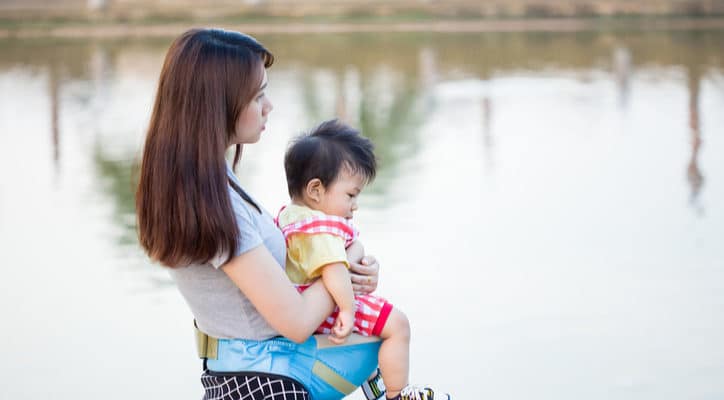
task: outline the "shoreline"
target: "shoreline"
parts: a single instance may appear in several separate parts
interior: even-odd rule
[[[699,18],[685,17],[675,18],[643,17],[641,18],[553,18],[507,19],[451,20],[431,20],[408,22],[264,22],[257,23],[247,22],[198,21],[193,20],[168,23],[82,23],[71,23],[48,26],[30,26],[0,27],[0,39],[63,38],[80,38],[84,37],[105,38],[159,37],[174,37],[192,26],[217,26],[221,28],[241,31],[253,34],[348,33],[400,32],[433,33],[540,32],[631,31],[639,32],[668,30],[677,31],[724,30],[724,17],[703,17]]]

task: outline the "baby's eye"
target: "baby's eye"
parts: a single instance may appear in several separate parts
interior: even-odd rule
[[[265,93],[264,92],[260,93],[256,98],[256,101],[260,101],[265,95]]]

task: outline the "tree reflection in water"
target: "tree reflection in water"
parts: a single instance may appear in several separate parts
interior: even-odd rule
[[[259,35],[260,39],[275,52],[279,63],[273,68],[293,70],[300,79],[292,83],[302,95],[302,107],[308,128],[325,119],[337,116],[358,127],[375,142],[381,161],[380,177],[369,190],[383,200],[400,175],[400,167],[422,148],[420,129],[438,106],[430,90],[441,83],[470,81],[491,82],[500,76],[542,73],[582,76],[601,70],[610,72],[619,92],[620,106],[626,110],[632,90],[631,77],[637,69],[651,66],[684,68],[687,77],[689,128],[689,157],[685,169],[692,207],[703,214],[700,197],[706,172],[699,165],[702,141],[700,90],[703,81],[721,79],[722,69],[721,44],[723,37],[719,32],[627,33],[598,33],[372,34],[278,35]],[[126,141],[126,148],[106,145],[109,108],[120,103],[113,84],[123,76],[140,73],[151,89],[141,97],[151,97],[163,54],[171,39],[102,41],[90,38],[86,40],[0,40],[0,74],[19,67],[47,76],[50,110],[39,110],[50,115],[51,127],[49,135],[53,150],[51,155],[56,175],[62,174],[64,135],[80,133],[66,131],[62,127],[82,126],[93,137],[92,154],[98,185],[114,203],[114,224],[123,230],[116,239],[120,248],[135,247],[133,176],[138,150],[135,141]],[[495,149],[491,120],[494,113],[494,97],[476,95],[479,106],[485,158],[492,161]],[[150,68],[129,72],[118,60],[130,52]],[[319,74],[331,77],[332,89],[320,87]],[[149,115],[134,115],[127,117],[141,122]],[[332,100],[321,95],[332,90]],[[120,132],[133,138],[138,132]],[[66,110],[73,110],[74,115],[65,115]]]
[[[278,59],[298,65],[304,113],[308,128],[326,119],[338,117],[359,129],[375,143],[377,154],[381,161],[378,177],[368,190],[370,194],[384,195],[388,187],[396,178],[401,162],[417,152],[420,146],[418,131],[429,109],[425,96],[427,88],[419,78],[422,65],[419,55],[423,50],[421,42],[414,36],[393,36],[365,34],[317,36],[314,45],[301,46],[289,42],[286,37],[273,36],[264,40],[275,52]],[[322,96],[331,89],[323,87],[317,78],[321,72],[332,78],[334,98],[329,102]]]

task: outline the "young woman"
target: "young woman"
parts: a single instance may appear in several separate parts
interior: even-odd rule
[[[272,105],[265,93],[267,82],[266,69],[273,64],[273,55],[254,39],[241,33],[211,29],[195,29],[184,33],[175,40],[168,51],[160,76],[158,90],[143,153],[136,202],[140,243],[151,259],[167,267],[195,317],[198,333],[200,355],[205,359],[202,379],[207,399],[339,399],[360,385],[376,368],[379,342],[359,338],[334,347],[323,337],[309,337],[335,306],[321,281],[300,295],[284,273],[285,241],[270,215],[242,187],[225,160],[226,149],[235,148],[233,167],[238,163],[243,145],[257,142],[263,134]],[[376,289],[379,267],[374,257],[367,257],[359,263],[352,263],[351,280],[356,291],[366,293]]]

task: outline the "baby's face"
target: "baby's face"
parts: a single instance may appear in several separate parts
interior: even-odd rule
[[[357,211],[357,199],[364,187],[367,181],[365,177],[359,174],[351,173],[348,168],[342,168],[335,181],[323,189],[323,191],[318,209],[328,215],[337,216],[348,219],[352,219],[354,211]]]

